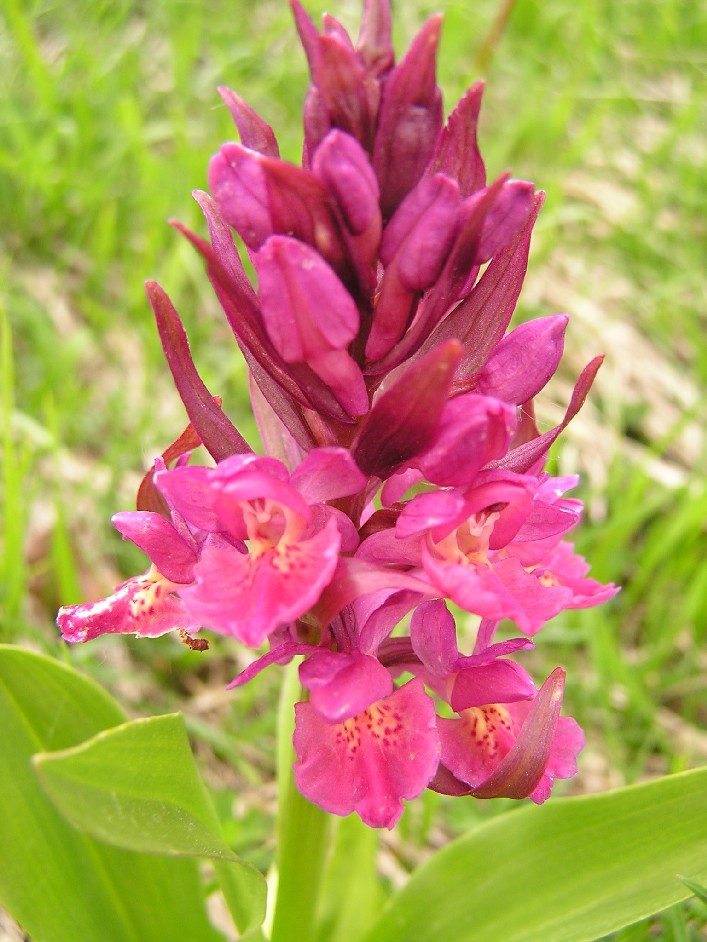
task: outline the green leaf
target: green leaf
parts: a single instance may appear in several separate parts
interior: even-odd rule
[[[262,921],[265,908],[265,881],[258,871],[239,860],[222,840],[219,823],[197,770],[180,716],[168,716],[128,722],[117,704],[94,683],[53,660],[8,646],[0,646],[0,785],[4,799],[0,828],[0,860],[13,860],[13,866],[0,868],[0,901],[31,934],[35,942],[75,942],[78,938],[115,942],[141,942],[165,937],[213,942],[221,937],[207,921],[197,863],[185,856],[209,856],[239,932],[255,931]]]
[[[222,842],[219,825],[194,762],[181,715],[174,714],[130,721],[102,732],[77,746],[60,751],[35,755],[34,763],[46,792],[65,817],[77,828],[103,841],[129,850],[166,855],[213,857],[226,860],[238,860],[237,856]]]
[[[74,826],[96,838],[128,850],[166,855],[210,857],[230,863],[218,869],[217,873],[238,928],[244,931],[257,927],[264,917],[265,881],[259,872],[241,861],[222,839],[220,825],[193,758],[182,716],[175,714],[132,721],[102,732],[72,749],[34,756],[34,762],[45,790],[57,807]]]
[[[693,894],[704,903],[707,904],[707,887],[685,877],[679,875],[679,878],[691,892]]]
[[[193,939],[214,942],[222,938],[207,920],[197,862],[192,860],[149,857],[100,844],[77,831],[67,823],[41,789],[31,762],[31,756],[41,750],[69,748],[102,730],[126,721],[121,709],[94,683],[52,659],[8,646],[0,646],[0,793],[2,797],[0,825],[0,902],[36,942],[75,942],[80,939],[108,942],[142,942],[160,939]]]
[[[365,942],[487,942],[492,939],[516,942],[585,942],[610,933],[688,897],[690,891],[677,879],[677,872],[703,883],[707,875],[707,767],[597,796],[551,801],[539,808],[529,807],[500,816],[450,844],[419,869],[385,909],[380,919],[365,937]]]

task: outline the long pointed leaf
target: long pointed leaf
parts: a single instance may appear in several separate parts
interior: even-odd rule
[[[210,857],[231,864],[218,870],[224,891],[238,926],[244,931],[258,926],[264,917],[265,885],[261,874],[241,861],[223,842],[219,824],[193,759],[182,717],[177,714],[132,721],[102,732],[77,746],[57,752],[40,754],[34,757],[34,763],[46,792],[68,820],[77,828],[107,843],[130,850],[163,855]]]
[[[702,883],[707,875],[707,767],[601,795],[551,801],[539,808],[529,807],[496,818],[446,847],[415,873],[365,938],[365,942],[487,942],[491,940],[514,942],[588,942],[663,909],[688,896],[691,891],[677,878],[678,873]]]
[[[0,822],[0,902],[37,942],[73,942],[99,939],[103,942],[143,942],[154,939],[198,939],[202,942],[217,942],[221,937],[207,920],[196,861],[150,857],[103,845],[74,830],[64,819],[43,792],[31,764],[31,756],[40,750],[68,748],[101,730],[126,721],[122,711],[100,688],[74,671],[46,657],[8,646],[0,646],[0,792],[2,799]]]

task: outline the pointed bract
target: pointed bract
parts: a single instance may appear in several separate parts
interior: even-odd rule
[[[564,671],[558,667],[546,681],[534,700],[506,705],[500,704],[465,710],[460,719],[440,719],[439,726],[442,747],[441,764],[453,777],[445,783],[457,788],[449,793],[464,794],[464,785],[468,786],[467,793],[479,798],[504,797],[516,799],[530,797],[539,804],[549,796],[553,779],[571,776],[576,769],[576,756],[585,742],[574,720],[559,717],[564,685]],[[440,778],[432,787],[439,787],[444,779]]]
[[[437,140],[435,151],[425,173],[431,174],[440,172],[452,178],[458,185],[462,197],[467,197],[485,186],[486,177],[484,163],[477,144],[477,128],[484,83],[478,81],[466,93],[450,114],[444,127]]]
[[[390,388],[379,396],[365,420],[353,449],[354,458],[363,472],[383,478],[388,476],[427,447],[434,436],[440,413],[447,398],[450,383],[460,352],[458,344],[453,341],[435,350],[427,357],[404,372]]]
[[[225,86],[220,86],[218,91],[230,111],[238,130],[243,146],[267,156],[277,158],[279,157],[279,148],[272,128],[261,118],[234,92]]]
[[[394,53],[391,41],[391,17],[389,0],[366,0],[362,20],[361,28],[356,48],[368,74],[375,78],[382,76],[392,68],[394,63]]]
[[[192,360],[186,334],[176,311],[167,296],[157,283],[148,281],[145,286],[152,305],[163,349],[174,380],[192,424],[207,449],[216,460],[250,450],[248,445],[211,395],[201,379]]]

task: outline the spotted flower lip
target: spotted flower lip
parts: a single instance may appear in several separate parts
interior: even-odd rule
[[[533,699],[506,704],[499,704],[465,710],[457,719],[438,719],[438,727],[441,743],[441,759],[437,777],[430,787],[451,794],[470,794],[478,798],[504,797],[517,799],[527,797],[539,804],[549,798],[554,778],[568,778],[576,773],[576,756],[584,746],[584,736],[574,720],[560,715],[565,675],[562,668],[556,668]]]
[[[112,522],[125,539],[131,540],[150,557],[151,565],[146,573],[130,578],[116,587],[113,595],[96,602],[62,607],[58,613],[57,622],[64,640],[73,643],[91,640],[103,634],[134,634],[139,637],[156,637],[175,629],[181,629],[191,633],[198,631],[202,625],[186,608],[178,593],[193,581],[195,565],[198,559],[200,542],[197,534],[191,530],[173,505],[167,502],[164,507],[169,517],[153,511],[135,511],[115,514]],[[165,468],[164,459],[156,459],[155,468],[159,471]],[[146,493],[142,485],[140,493]]]
[[[328,13],[318,30],[298,0],[289,0],[311,75],[303,111],[302,166],[281,159],[275,131],[237,93],[223,86],[218,90],[233,119],[239,140],[225,142],[208,164],[209,193],[194,190],[209,236],[172,223],[199,253],[247,371],[251,402],[264,453],[253,449],[199,375],[181,319],[165,291],[153,281],[146,286],[166,360],[190,421],[185,431],[157,460],[140,485],[136,510],[115,514],[115,527],[150,558],[150,570],[123,583],[106,600],[62,608],[57,619],[65,640],[78,643],[110,632],[150,636],[206,628],[260,651],[229,685],[237,689],[267,668],[298,659],[304,701],[296,704],[294,778],[302,794],[332,814],[358,814],[368,826],[393,828],[408,801],[428,788],[451,795],[547,800],[555,780],[573,775],[584,738],[574,719],[560,715],[566,674],[557,667],[539,688],[519,661],[547,620],[566,609],[600,605],[619,590],[588,577],[589,566],[566,539],[582,518],[582,502],[567,496],[577,477],[552,477],[544,470],[549,449],[582,407],[603,359],[596,355],[579,374],[561,422],[544,432],[536,424],[534,401],[558,370],[568,326],[567,314],[553,314],[510,327],[527,268],[532,232],[545,196],[527,181],[488,175],[476,138],[484,83],[473,84],[445,120],[435,68],[442,18],[432,15],[397,62],[393,51],[389,0],[366,0],[357,41]],[[479,622],[470,655],[447,602],[465,611],[467,629]],[[189,452],[202,444],[214,463],[193,464]],[[524,637],[504,636],[503,619],[513,622]]]
[[[365,823],[373,827],[394,827],[403,811],[403,800],[417,797],[428,784],[438,767],[440,751],[433,701],[425,692],[421,681],[414,679],[387,696],[376,701],[354,717],[339,723],[330,723],[321,718],[310,702],[297,703],[294,743],[297,760],[294,767],[295,782],[302,793],[325,810],[338,815],[346,815],[356,811]]]

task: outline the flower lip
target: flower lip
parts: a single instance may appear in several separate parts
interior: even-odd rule
[[[190,614],[174,592],[183,588],[165,578],[152,566],[145,574],[133,577],[116,587],[114,594],[97,602],[61,607],[57,617],[57,623],[65,641],[72,643],[89,641],[105,634],[133,634],[139,637],[158,637],[176,628],[182,628],[190,632],[199,630],[201,623]]]

